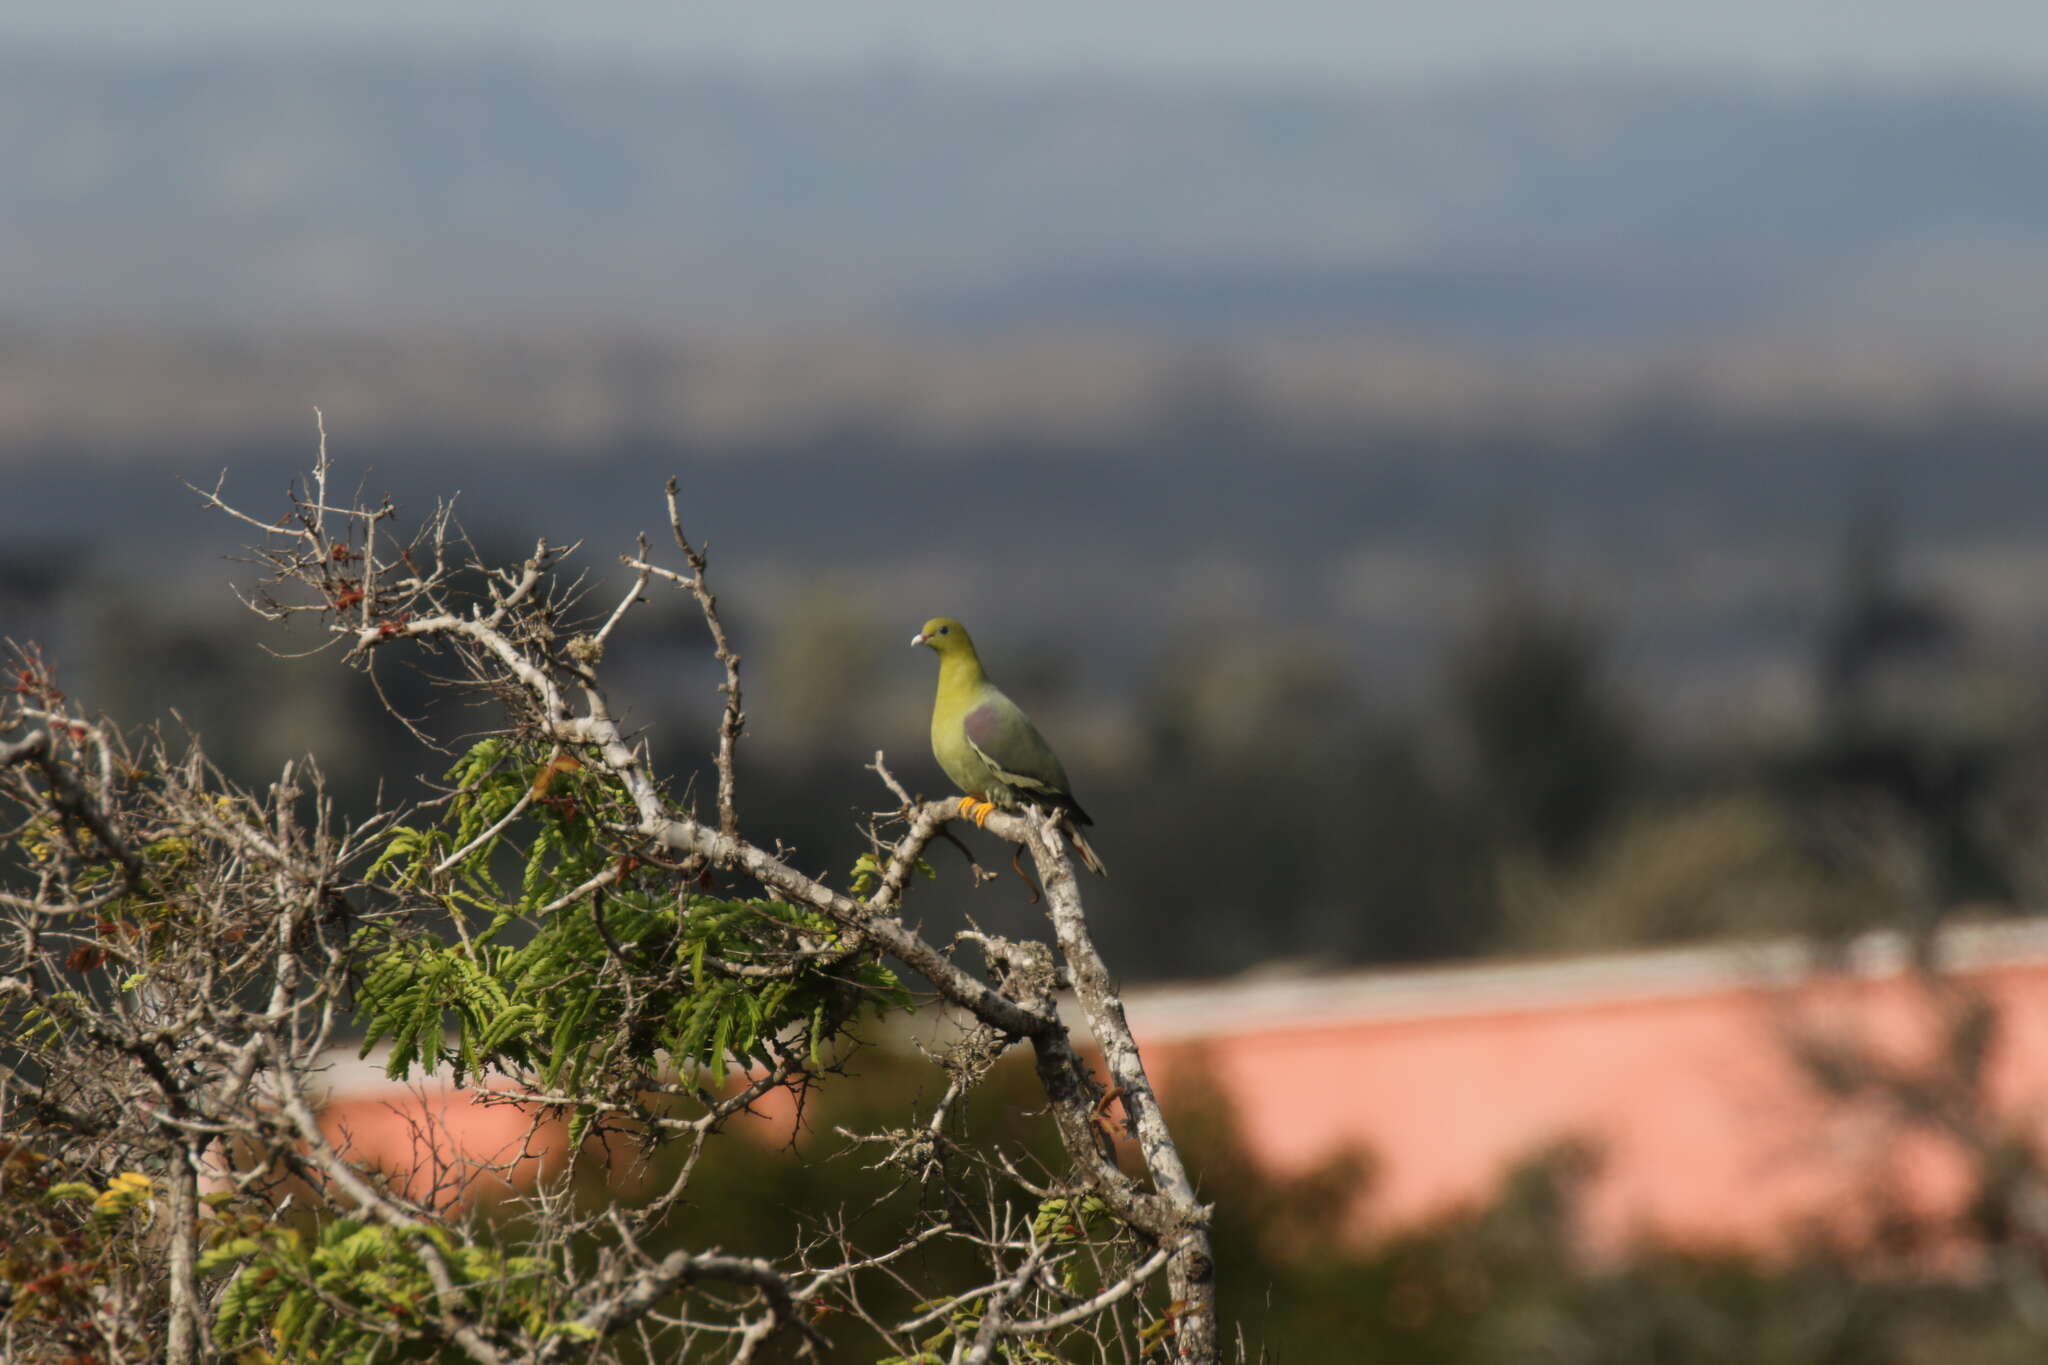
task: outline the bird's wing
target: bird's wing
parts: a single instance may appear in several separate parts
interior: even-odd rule
[[[969,745],[998,778],[1027,797],[1058,798],[1071,803],[1067,778],[1060,761],[1023,711],[1004,695],[992,692],[966,711],[962,726]]]

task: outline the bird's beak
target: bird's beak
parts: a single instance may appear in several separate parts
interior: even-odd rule
[[[921,631],[914,636],[910,643],[914,646],[921,645],[926,643],[926,636]]]

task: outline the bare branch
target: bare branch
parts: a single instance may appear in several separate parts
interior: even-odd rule
[[[666,504],[673,537],[693,572],[687,587],[699,604],[713,640],[715,656],[726,672],[721,688],[726,700],[720,726],[717,756],[719,823],[720,833],[728,838],[737,838],[738,826],[735,808],[735,748],[744,723],[739,676],[740,656],[732,650],[717,610],[716,600],[708,586],[706,552],[691,545],[682,528],[678,502],[678,482],[671,476],[666,485]]]
[[[1005,1330],[1014,1335],[1036,1334],[1052,1331],[1089,1320],[1135,1293],[1166,1264],[1177,1248],[1176,1243],[1158,1249],[1137,1267],[1113,1284],[1087,1299],[1057,1313],[1037,1318],[1011,1322]]]

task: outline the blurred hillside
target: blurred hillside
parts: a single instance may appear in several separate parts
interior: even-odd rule
[[[659,521],[659,482],[677,472],[692,532],[708,539],[750,681],[746,797],[822,872],[858,853],[857,816],[883,800],[864,765],[880,747],[917,791],[941,790],[924,744],[931,662],[904,645],[916,623],[940,610],[974,621],[993,669],[1056,739],[1106,836],[1108,940],[1134,978],[1226,972],[1271,955],[1344,963],[1897,923],[1970,903],[2039,904],[2034,878],[2048,603],[2036,590],[2048,504],[2048,414],[1984,388],[1928,382],[1928,401],[1746,405],[1653,383],[1549,407],[1508,401],[1442,417],[1320,414],[1232,380],[1232,359],[1185,356],[1146,401],[1105,423],[919,421],[915,402],[710,434],[677,424],[601,421],[579,434],[499,420],[329,422],[345,481],[414,509],[453,492],[468,530],[500,562],[526,555],[536,536],[578,539],[600,594],[623,585],[613,557]],[[17,497],[0,503],[0,622],[50,651],[65,685],[130,722],[177,711],[243,776],[310,749],[324,756],[345,796],[385,776],[445,766],[381,719],[370,687],[323,659],[272,658],[307,641],[259,631],[228,590],[249,531],[202,512],[181,477],[266,508],[312,454],[311,421],[278,418],[131,432],[37,428],[0,452]],[[679,776],[702,771],[717,701],[707,651],[680,605],[657,597],[610,651],[619,702]],[[110,395],[257,392],[283,351],[160,342],[169,369],[109,375]],[[323,354],[378,401],[402,391],[407,350],[356,343]],[[999,927],[1031,912],[1017,896],[934,901]],[[487,712],[444,706],[425,721],[451,740],[492,723]],[[1916,867],[1908,883],[1875,885],[1861,861],[1872,851]],[[511,411],[547,409],[516,377],[486,377]],[[1228,827],[1248,836],[1187,858],[1191,831]],[[473,353],[456,347],[417,373],[460,376]],[[534,367],[533,386],[584,384],[572,367]],[[402,707],[425,703],[402,670],[383,681]],[[167,382],[202,361],[242,380]],[[930,360],[930,374],[970,370],[971,348]],[[848,366],[899,352],[845,343]]]
[[[1642,78],[1548,78],[1355,95],[1149,86],[1105,76],[988,84],[894,69],[814,81],[410,57],[260,55],[137,63],[44,51],[0,56],[0,298],[12,323],[127,323],[505,327],[561,318],[689,333],[819,322],[948,330],[1077,324],[1217,333],[1253,327],[1399,331],[1497,340],[1842,334],[1873,328],[1947,342],[2042,337],[2048,190],[2024,171],[2048,154],[2048,98],[1962,89],[1777,92]]]
[[[543,531],[610,550],[647,525],[661,479],[672,471],[729,564],[738,600],[777,613],[788,596],[822,593],[893,640],[937,598],[1000,628],[1018,654],[1046,654],[1081,692],[1127,691],[1159,651],[1310,637],[1313,655],[1369,675],[1374,698],[1413,698],[1503,574],[1599,617],[1628,684],[1653,692],[1654,722],[1718,744],[1784,732],[1814,718],[1819,640],[1851,523],[1874,499],[1895,507],[1905,572],[1970,625],[1977,654],[2020,666],[2048,634],[2048,601],[2035,592],[2048,509],[2048,467],[2032,457],[2048,426],[2028,355],[1999,372],[1871,352],[1731,346],[1672,360],[1615,354],[1497,359],[1454,347],[1372,342],[1183,344],[1081,337],[943,345],[854,336],[793,341],[664,343],[554,333],[515,343],[430,334],[348,338],[165,333],[18,338],[0,348],[0,469],[31,495],[0,501],[0,540],[23,582],[146,571],[163,581],[221,580],[220,557],[238,544],[179,482],[277,489],[310,458],[318,405],[349,475],[410,502],[456,493],[473,533],[519,546]]]

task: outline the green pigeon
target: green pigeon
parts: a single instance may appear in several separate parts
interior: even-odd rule
[[[969,634],[958,621],[941,617],[928,621],[910,643],[929,647],[939,655],[940,667],[931,727],[931,746],[941,768],[964,793],[960,812],[983,825],[994,809],[1014,810],[1024,802],[1058,812],[1080,858],[1095,874],[1107,876],[1107,869],[1079,831],[1094,822],[1074,798],[1063,764],[1024,712],[987,677]]]

